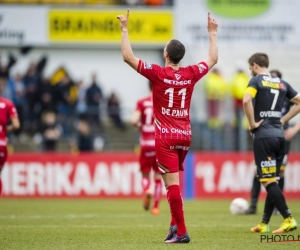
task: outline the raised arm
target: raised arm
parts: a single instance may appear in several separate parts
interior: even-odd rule
[[[118,19],[120,20],[121,36],[121,50],[123,58],[124,61],[128,64],[134,69],[137,70],[139,59],[135,57],[131,47],[130,41],[129,39],[128,28],[129,12],[130,12],[128,8],[126,17],[125,17],[122,15],[118,15],[117,18]]]
[[[217,62],[218,60],[218,51],[217,38],[217,34],[218,24],[216,20],[210,16],[210,12],[208,12],[208,22],[207,27],[209,35],[209,52],[208,57],[205,61],[209,67],[210,70]]]

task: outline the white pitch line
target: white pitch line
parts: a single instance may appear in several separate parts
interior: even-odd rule
[[[44,225],[46,224],[40,225],[25,224],[23,225],[0,225],[0,228],[7,228],[5,229],[12,228],[67,228],[65,227],[72,228],[92,228],[107,229],[124,228],[124,225],[109,225],[105,224],[91,225],[86,224],[84,225],[80,224],[80,225],[69,224],[57,225],[52,224]],[[158,225],[157,224],[137,225],[138,224],[130,225],[129,224],[125,226],[127,227],[125,228],[157,228]],[[198,224],[189,224],[188,227],[194,228],[198,228],[202,225]],[[245,227],[245,225],[242,226]]]
[[[61,219],[67,219],[86,218],[92,218],[99,217],[103,218],[103,217],[107,218],[111,217],[126,218],[130,218],[143,217],[148,215],[142,214],[128,214],[124,213],[120,214],[115,214],[111,213],[111,214],[104,213],[100,213],[98,214],[50,214],[46,215],[44,214],[40,214],[28,215],[24,214],[4,215],[0,215],[0,219],[6,220],[23,219],[37,219],[35,220],[42,219],[54,218]]]
[[[71,225],[65,224],[60,226],[58,225],[30,225],[26,224],[28,225],[0,225],[0,228],[42,228],[67,228],[65,227],[74,228],[100,228],[107,229],[112,228],[110,229],[119,228],[124,228],[124,225],[75,225],[69,224]],[[156,225],[151,225],[147,224],[149,225],[126,225],[126,228],[149,228],[153,228],[158,226]]]

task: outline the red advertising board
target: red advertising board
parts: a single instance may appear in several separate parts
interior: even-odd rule
[[[135,196],[140,195],[142,192],[138,160],[137,155],[132,153],[104,153],[99,154],[95,153],[75,155],[69,154],[14,154],[9,156],[7,163],[2,173],[3,189],[2,196],[34,196],[57,197],[63,196],[78,197],[86,196],[95,197],[101,196],[106,197]]]
[[[1,174],[3,185],[2,197],[141,197],[142,193],[141,180],[139,169],[138,156],[133,153],[96,153],[75,155],[66,153],[49,154],[43,153],[26,154],[16,153],[8,156],[8,160]],[[253,153],[190,153],[185,162],[185,171],[180,175],[183,195],[186,198],[231,198],[240,197],[249,198],[251,185],[254,172]],[[291,153],[286,171],[285,187],[284,191],[287,198],[300,198],[300,154]]]
[[[193,162],[195,180],[194,187],[194,198],[231,198],[242,197],[248,199],[250,198],[250,193],[255,167],[253,160],[253,153],[196,153],[194,156],[194,164]],[[286,198],[296,198],[300,199],[300,155],[295,153],[290,153],[288,165],[285,172],[285,184],[284,191]],[[265,191],[263,187],[261,197],[265,197]]]

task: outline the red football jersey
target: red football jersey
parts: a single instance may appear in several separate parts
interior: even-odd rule
[[[172,67],[162,67],[158,65],[144,62],[139,60],[137,71],[148,79],[152,83],[153,97],[155,132],[155,139],[174,139],[191,140],[190,111],[190,105],[194,86],[208,71],[208,67],[205,62],[201,62],[196,65],[192,65],[185,67],[181,67],[177,70],[172,69]]]
[[[6,99],[7,98],[0,97],[0,145],[6,145],[7,143],[7,125],[10,118],[14,118],[18,116],[17,113],[16,109],[14,105],[10,100]]]
[[[141,112],[141,116],[140,123],[141,121],[140,141],[140,145],[143,146],[153,146],[154,148],[155,142],[155,132],[154,123],[153,112],[152,95],[149,96],[141,99],[137,101],[136,110],[140,111]]]

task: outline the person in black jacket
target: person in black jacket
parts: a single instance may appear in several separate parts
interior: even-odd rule
[[[103,95],[102,90],[100,86],[97,82],[97,78],[95,74],[93,74],[92,77],[92,81],[91,86],[87,88],[86,95],[86,99],[88,110],[87,109],[88,120],[92,126],[92,128],[100,127],[102,128],[103,126],[101,116],[101,103],[103,99]]]

